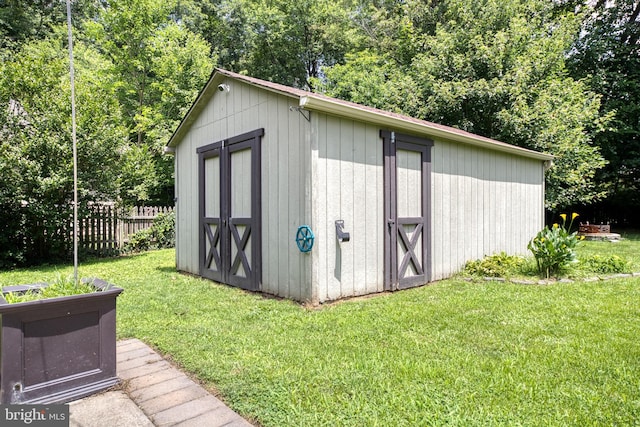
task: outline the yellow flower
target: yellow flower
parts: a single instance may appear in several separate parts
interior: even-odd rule
[[[578,218],[579,214],[574,212],[572,215],[572,222],[577,216]]]
[[[553,228],[558,228],[559,226],[559,224],[558,223],[554,223],[553,226]]]
[[[562,221],[566,221],[566,214],[562,213],[564,214],[560,214],[560,217],[564,220]]]

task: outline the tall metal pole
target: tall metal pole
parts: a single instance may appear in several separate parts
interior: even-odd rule
[[[72,105],[72,135],[73,157],[73,195],[74,199],[73,206],[73,245],[74,279],[74,283],[78,284],[78,194],[78,179],[76,125],[75,90],[74,62],[73,57],[72,23],[71,18],[71,0],[66,0],[68,35],[68,45],[70,65],[71,107]]]

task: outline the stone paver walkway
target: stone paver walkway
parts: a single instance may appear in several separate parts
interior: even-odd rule
[[[251,425],[222,402],[169,363],[137,338],[119,342],[117,347],[118,359],[118,375],[123,381],[127,381],[126,390],[131,398],[157,427],[178,426],[238,427]]]
[[[108,425],[112,427],[154,426],[161,427],[177,426],[184,427],[251,427],[252,425],[163,358],[144,343],[136,339],[128,339],[117,343],[117,375],[123,382],[124,391],[117,390],[90,397],[70,404],[71,427],[93,427]]]

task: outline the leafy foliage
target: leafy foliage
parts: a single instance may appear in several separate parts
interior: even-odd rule
[[[502,251],[501,253],[488,256],[482,259],[467,262],[464,268],[464,273],[475,276],[486,277],[507,277],[511,275],[513,271],[518,269],[523,266],[526,262],[524,258],[517,256],[509,255]]]
[[[610,114],[614,118],[603,131],[594,135],[594,143],[599,147],[608,164],[596,174],[596,178],[601,188],[607,191],[607,197],[596,209],[600,221],[610,220],[621,223],[634,221],[640,208],[640,46],[640,0],[601,2],[576,1],[577,5],[570,5],[582,9],[584,17],[579,35],[575,39],[568,62],[568,67],[572,76],[585,82],[594,91],[602,95],[601,114]]]
[[[53,36],[45,40],[29,42],[0,65],[0,171],[3,178],[0,182],[0,223],[3,228],[0,239],[0,268],[25,262],[34,263],[62,257],[69,253],[68,237],[73,186],[72,161],[70,91],[67,53],[64,48],[64,33],[59,29]],[[103,83],[109,78],[101,71],[108,67],[108,62],[90,47],[78,42],[76,49],[76,56],[79,189],[81,200],[94,199],[113,199],[118,192],[112,183],[117,180],[120,155],[126,138],[117,101]]]
[[[630,273],[630,262],[622,256],[614,254],[606,255],[595,255],[591,255],[585,258],[580,259],[580,264],[583,269],[587,271],[604,274],[611,273]]]
[[[138,202],[171,204],[173,199],[173,161],[162,156],[163,147],[211,72],[212,63],[209,44],[200,36],[188,30],[185,25],[171,19],[178,2],[153,0],[116,0],[101,8],[95,20],[84,22],[85,32],[84,37],[90,40],[102,54],[111,59],[111,66],[106,70],[114,79],[112,89],[120,104],[128,131],[131,144],[123,154],[123,168],[118,184],[124,190],[119,194],[126,205]]]
[[[346,52],[357,47],[361,38],[352,23],[352,12],[359,7],[357,2],[350,0],[331,1],[327,0],[275,0],[234,0],[220,1],[211,0],[204,2],[201,9],[209,18],[202,24],[201,33],[212,45],[222,67],[249,74],[256,77],[294,86],[314,90],[314,79],[321,76],[322,67],[342,62]]]
[[[548,278],[558,273],[564,268],[577,259],[575,249],[578,243],[581,239],[577,236],[577,231],[570,232],[573,221],[579,214],[574,213],[569,224],[567,225],[566,213],[561,215],[563,221],[562,225],[554,224],[551,228],[547,226],[536,235],[528,244],[528,248],[533,254],[536,260],[539,272]]]
[[[188,30],[177,15],[178,1],[140,0],[123,0],[107,2],[81,0],[74,2],[77,124],[80,202],[108,200],[127,205],[140,203],[169,205],[173,203],[173,158],[162,157],[163,146],[210,73],[212,64],[209,45],[202,37]],[[72,178],[70,85],[66,27],[59,25],[66,22],[64,2],[26,2],[16,0],[0,4],[0,32],[7,35],[9,41],[0,45],[0,173],[0,268],[65,258],[70,254]]]
[[[151,227],[137,232],[131,236],[124,250],[126,252],[140,252],[152,249],[170,248],[175,246],[175,211],[168,213],[159,213]]]
[[[43,39],[51,35],[55,28],[66,21],[66,2],[62,1],[42,0],[5,0],[0,3],[0,48],[19,46],[28,41]],[[73,0],[72,5],[72,12],[75,17],[86,19],[94,13],[96,0]]]

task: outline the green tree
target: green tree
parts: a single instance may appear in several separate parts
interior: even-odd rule
[[[1,0],[0,5],[0,48],[5,48],[9,46],[19,46],[29,40],[45,38],[51,34],[56,26],[66,22],[66,0]],[[89,17],[95,12],[97,4],[100,0],[74,0],[72,4],[73,15],[77,19]]]
[[[123,111],[132,146],[125,152],[123,174],[119,182],[124,191],[121,195],[124,202],[173,203],[173,164],[171,159],[162,158],[162,148],[210,74],[213,62],[210,57],[210,47],[206,41],[186,28],[179,13],[178,1],[144,0],[115,0],[105,5],[95,20],[85,21],[86,37],[112,61],[108,72],[115,77],[114,89]]]
[[[592,90],[602,95],[601,115],[610,114],[615,116],[605,131],[595,135],[594,140],[609,163],[596,176],[599,185],[609,191],[608,197],[598,206],[602,213],[599,220],[614,219],[621,221],[637,218],[637,213],[640,208],[640,14],[640,1],[620,1],[606,2],[601,0],[597,2],[579,1],[568,4],[574,9],[582,10],[585,17],[578,37],[571,52],[568,63],[572,76],[584,80]]]
[[[600,115],[600,97],[582,82],[572,79],[567,72],[565,60],[580,23],[580,17],[568,12],[559,13],[550,2],[539,0],[448,0],[437,2],[408,1],[383,3],[362,10],[358,20],[364,34],[368,34],[368,50],[348,56],[346,63],[325,68],[324,90],[331,95],[445,124],[521,146],[544,151],[556,156],[555,167],[548,172],[547,208],[554,209],[578,203],[590,203],[603,195],[595,187],[594,174],[605,163],[597,147],[593,145],[592,135],[603,128],[607,118]]]
[[[25,43],[21,49],[13,54],[5,53],[5,59],[0,66],[0,188],[0,223],[3,228],[0,239],[0,266],[23,262],[39,262],[67,253],[69,225],[73,188],[69,67],[65,28],[58,28],[48,39]],[[108,61],[92,48],[78,42],[75,49],[76,63],[76,97],[77,101],[79,189],[82,202],[113,199],[118,190],[113,184],[118,178],[120,154],[127,142],[125,128],[121,126],[120,108],[107,83],[110,77],[102,71],[108,69]]]
[[[201,11],[207,18],[200,22],[202,34],[209,40],[219,59],[219,66],[260,78],[310,90],[314,89],[314,79],[320,76],[321,67],[335,64],[343,60],[345,53],[357,46],[361,38],[352,24],[351,13],[357,6],[353,0],[330,1],[326,0],[301,0],[297,1],[283,0],[212,0],[203,2]]]

